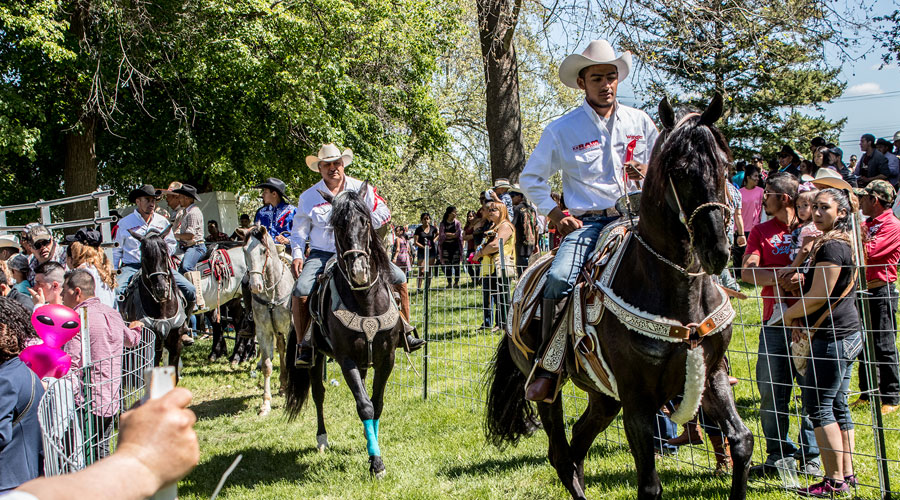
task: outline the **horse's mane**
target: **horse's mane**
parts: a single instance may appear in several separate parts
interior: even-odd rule
[[[361,194],[353,189],[342,192],[335,196],[332,202],[332,209],[330,222],[334,230],[335,241],[342,240],[353,223],[360,219],[370,219],[370,211]],[[367,250],[381,278],[390,279],[390,258],[373,226],[369,223],[369,246]]]
[[[250,238],[255,238],[265,245],[267,240],[265,238],[268,233],[268,229],[257,224],[244,233],[244,240],[245,244]]]
[[[664,201],[669,176],[676,177],[690,176],[697,178],[706,185],[717,185],[726,177],[717,170],[732,162],[731,152],[723,135],[714,125],[701,124],[700,115],[682,117],[683,121],[670,130],[664,130],[656,142],[648,170],[647,180],[643,189],[642,204],[656,203],[661,205]]]
[[[146,259],[148,263],[165,263],[168,256],[168,247],[164,238],[160,233],[154,230],[150,230],[144,235],[142,242],[142,260]],[[164,267],[168,268],[167,263]]]

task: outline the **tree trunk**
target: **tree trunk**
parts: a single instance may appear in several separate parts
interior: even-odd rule
[[[477,0],[480,34],[480,42],[485,70],[486,88],[486,126],[488,133],[492,179],[507,178],[512,182],[516,182],[525,162],[519,95],[517,59],[513,39],[521,0]]]
[[[93,192],[97,187],[97,166],[95,152],[95,138],[97,119],[94,115],[83,118],[79,128],[70,132],[66,136],[66,152],[63,175],[65,196],[71,196]],[[66,220],[73,220],[93,217],[97,202],[90,201],[65,205],[64,213]]]

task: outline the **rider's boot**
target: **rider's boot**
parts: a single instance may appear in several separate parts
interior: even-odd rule
[[[308,297],[292,297],[292,313],[294,321],[295,333],[297,337],[297,348],[294,367],[308,368],[312,366],[314,358],[314,350],[312,338],[306,340],[306,335],[309,325],[311,319],[308,307]]]
[[[553,400],[555,396],[554,392],[556,388],[558,375],[541,368],[539,364],[547,348],[553,333],[552,329],[556,313],[556,308],[559,300],[543,298],[541,309],[542,340],[540,348],[536,352],[536,358],[535,362],[539,366],[535,366],[533,375],[530,383],[526,388],[526,399],[538,402],[549,402]]]
[[[408,289],[407,283],[403,283],[394,285],[394,290],[398,293],[400,301],[400,313],[404,326],[404,333],[405,337],[404,348],[405,352],[412,352],[419,349],[425,345],[426,341],[417,337],[416,329],[410,324],[410,309]]]

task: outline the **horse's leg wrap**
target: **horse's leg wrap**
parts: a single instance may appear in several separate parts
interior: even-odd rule
[[[362,421],[363,422],[365,435],[367,442],[367,449],[369,456],[379,456],[381,455],[378,443],[377,430],[377,420],[371,419],[367,419]]]

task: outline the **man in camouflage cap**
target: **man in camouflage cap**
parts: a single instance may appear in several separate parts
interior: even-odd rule
[[[876,375],[875,380],[868,380],[866,366],[859,365],[859,383],[862,394],[851,406],[857,407],[868,403],[870,389],[877,387],[881,397],[881,413],[885,415],[896,411],[900,402],[900,374],[898,370],[898,353],[896,345],[896,326],[894,320],[898,302],[898,295],[894,284],[897,279],[896,264],[900,258],[900,222],[890,208],[895,200],[896,192],[889,182],[880,179],[872,181],[863,188],[853,190],[860,198],[860,211],[869,218],[864,223],[865,232],[866,270],[867,287],[871,297],[867,302],[872,325],[875,350]]]

